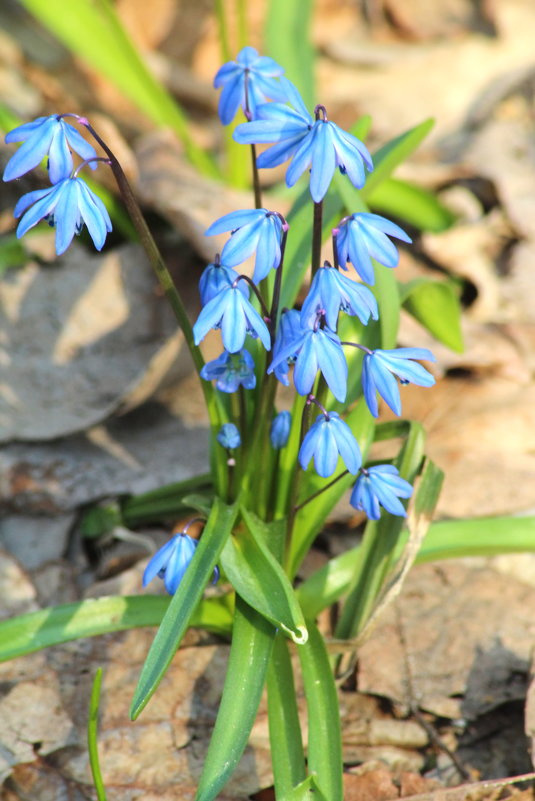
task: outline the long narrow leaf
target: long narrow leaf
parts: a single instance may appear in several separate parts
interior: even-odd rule
[[[87,732],[88,747],[90,766],[98,801],[107,801],[105,789],[101,774],[98,751],[97,735],[98,731],[98,716],[102,675],[102,668],[99,667],[96,672],[91,693]]]
[[[461,353],[464,349],[463,337],[461,327],[461,308],[457,292],[451,282],[422,279],[415,279],[403,288],[402,295],[404,308],[434,336],[441,342],[451,349]]]
[[[367,197],[368,202],[374,211],[380,212],[388,216],[394,216],[406,221],[420,230],[438,233],[447,229],[453,224],[456,218],[455,214],[442,204],[434,194],[427,190],[397,178],[388,177],[384,180],[371,191]]]
[[[284,66],[286,76],[296,85],[308,107],[313,108],[315,101],[314,76],[314,52],[310,37],[310,29],[312,18],[313,4],[312,0],[270,0],[265,26],[266,52],[280,64]]]
[[[364,201],[368,202],[372,192],[387,178],[391,175],[395,168],[404,161],[418,146],[428,134],[434,125],[434,120],[430,118],[417,125],[388,142],[373,155],[374,168],[361,192]]]

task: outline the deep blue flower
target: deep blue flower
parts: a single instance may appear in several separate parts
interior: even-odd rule
[[[75,234],[79,234],[85,223],[97,250],[101,250],[104,244],[107,232],[113,230],[110,217],[102,201],[89,188],[82,178],[65,178],[54,186],[30,192],[20,198],[14,210],[15,218],[23,215],[17,229],[17,238],[21,237],[31,228],[42,220],[46,220],[50,225],[56,227],[56,251],[59,256],[68,248]]]
[[[385,464],[371,467],[367,469],[362,468],[359,476],[353,488],[350,500],[350,504],[357,509],[365,512],[370,520],[379,520],[381,515],[380,506],[384,507],[390,514],[406,517],[405,509],[399,498],[410,498],[413,490],[411,484],[399,476],[397,468],[392,465]]]
[[[83,160],[96,158],[96,151],[73,126],[68,123],[58,114],[47,117],[40,117],[33,121],[19,126],[7,134],[5,138],[6,143],[23,142],[22,147],[8,160],[2,180],[9,181],[19,177],[37,166],[47,154],[50,181],[55,184],[69,176],[73,168],[71,149],[80,155]],[[94,170],[96,163],[90,165]]]
[[[343,269],[347,269],[346,263],[350,262],[363,280],[372,286],[376,282],[371,258],[388,267],[393,268],[397,266],[399,259],[398,250],[388,237],[391,236],[409,243],[413,240],[396,224],[378,215],[369,213],[355,213],[341,222],[333,232],[335,238],[339,264]]]
[[[276,449],[282,449],[287,443],[289,437],[291,425],[291,413],[288,411],[280,411],[272,421],[270,429],[270,438],[272,446]]]
[[[301,333],[300,313],[295,309],[285,309],[280,318],[273,348],[273,361],[277,361],[277,363],[273,371],[277,379],[285,386],[289,386],[289,363],[295,362],[296,353],[293,353],[282,361],[278,361],[278,356],[282,349],[287,347],[293,340],[300,337]]]
[[[271,58],[264,56],[259,56],[257,51],[252,47],[245,47],[240,52],[235,61],[228,62],[219,69],[214,79],[214,88],[222,88],[218,111],[221,121],[225,125],[229,124],[234,118],[240,106],[250,117],[254,119],[257,106],[265,102],[268,98],[285,102],[286,94],[277,79],[285,70]]]
[[[291,340],[286,346],[281,348],[266,372],[271,373],[288,359],[295,359],[294,374],[294,384],[298,393],[306,396],[311,391],[317,376],[318,370],[322,372],[326,382],[336,399],[343,403],[346,397],[348,368],[339,337],[329,329],[301,328],[295,339]]]
[[[144,587],[157,576],[164,580],[165,588],[169,594],[174,594],[183,578],[196,550],[199,541],[182,532],[175,534],[151,559],[144,572],[142,583]],[[214,570],[213,583],[217,581],[219,574],[217,566]]]
[[[221,257],[223,262],[232,268],[243,262],[256,251],[253,281],[257,284],[266,277],[271,270],[279,266],[281,258],[281,242],[283,230],[283,223],[278,215],[265,209],[248,209],[230,213],[214,222],[205,233],[209,236],[232,231],[232,235],[224,246]]]
[[[396,415],[401,415],[401,402],[396,375],[403,384],[413,383],[419,386],[429,387],[435,384],[435,378],[420,364],[411,360],[420,359],[431,361],[435,361],[435,356],[426,348],[398,348],[390,350],[383,350],[379,349],[365,354],[363,362],[362,379],[364,394],[366,401],[371,413],[377,418],[378,414],[377,391]]]
[[[204,306],[223,289],[231,285],[239,276],[237,272],[231,267],[221,263],[217,256],[215,261],[207,266],[204,270],[199,281],[199,288],[201,303]],[[237,285],[241,292],[248,298],[249,296],[249,290],[246,282],[240,281]]]
[[[299,451],[299,462],[305,471],[313,456],[316,471],[320,476],[326,478],[334,473],[340,455],[350,473],[356,474],[361,466],[361,455],[358,443],[351,431],[350,427],[344,422],[336,412],[330,412],[326,415],[321,412],[304,438]]]
[[[317,271],[301,310],[301,321],[303,326],[312,326],[319,312],[324,315],[327,325],[331,330],[336,330],[339,311],[341,310],[352,316],[357,315],[362,323],[366,324],[371,316],[374,320],[378,320],[378,311],[377,302],[372,292],[366,287],[348,278],[327,264]]]
[[[235,140],[244,144],[276,143],[257,158],[258,167],[275,167],[291,157],[292,161],[287,171],[286,182],[288,186],[293,186],[306,169],[311,168],[310,191],[314,202],[320,202],[326,194],[336,167],[350,179],[354,186],[360,188],[365,184],[366,168],[371,171],[373,167],[371,156],[363,143],[328,120],[323,107],[317,106],[316,119],[308,112],[296,88],[287,79],[282,78],[281,83],[294,109],[279,103],[264,104],[258,107],[255,121],[238,125],[234,133]]]
[[[225,351],[216,359],[205,364],[199,373],[202,378],[208,381],[215,380],[217,389],[226,393],[235,393],[240,385],[247,389],[253,389],[257,383],[254,371],[254,359],[245,348],[233,354]]]
[[[211,328],[221,328],[223,344],[225,349],[231,353],[236,353],[243,347],[246,335],[258,336],[267,350],[271,347],[269,330],[262,318],[239,288],[239,282],[237,286],[232,285],[222,290],[204,306],[193,328],[195,344],[199,345]]]
[[[239,447],[241,443],[240,433],[235,424],[231,423],[224,423],[216,437],[220,445],[227,449],[233,449]]]

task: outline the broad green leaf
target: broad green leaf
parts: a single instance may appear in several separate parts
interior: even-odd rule
[[[447,281],[439,281],[422,278],[412,281],[403,287],[402,294],[402,303],[405,309],[429,331],[437,339],[451,349],[457,352],[463,352],[464,346],[461,325],[461,309],[457,293],[451,283]]]
[[[315,775],[318,786],[325,797],[331,801],[342,801],[343,797],[341,736],[338,697],[330,663],[322,636],[313,622],[307,621],[309,632],[309,641],[298,649],[302,672],[308,715],[308,746],[307,751],[309,772]]]
[[[286,640],[280,633],[275,640],[267,677],[268,703],[268,717],[272,764],[276,797],[282,799],[292,798],[291,792],[306,779],[305,761],[292,665]]]
[[[427,190],[402,180],[390,177],[386,179],[371,192],[368,197],[368,203],[375,211],[404,220],[422,231],[440,232],[450,228],[456,218],[454,214],[440,202],[434,194]]]
[[[188,627],[192,615],[212,574],[215,565],[236,520],[238,510],[237,503],[229,507],[216,497],[209,517],[192,560],[178,588],[171,601],[153,642],[141,673],[132,703],[130,712],[132,719],[137,718],[152,696],[164,675]]]
[[[221,702],[196,795],[194,801],[213,801],[229,779],[244,751],[256,716],[265,681],[275,635],[275,630],[267,620],[238,597],[236,603],[232,642]]]
[[[434,125],[434,119],[428,119],[423,122],[394,138],[381,147],[373,156],[374,170],[367,178],[366,183],[361,192],[363,200],[368,202],[372,192],[387,178],[391,175],[395,168],[407,159],[409,155],[413,152],[428,134]]]
[[[98,725],[98,718],[102,672],[102,668],[99,667],[96,672],[92,688],[89,712],[87,732],[89,759],[91,771],[98,801],[106,801],[106,794],[100,768],[97,739]]]
[[[285,76],[295,84],[303,98],[306,106],[312,109],[315,103],[314,72],[314,51],[310,36],[310,29],[312,20],[313,4],[312,0],[270,0],[265,23],[265,33],[266,53],[277,61],[285,69]]]
[[[252,513],[242,509],[245,526],[240,527],[235,534],[228,539],[221,554],[221,565],[237,593],[251,606],[275,625],[280,628],[298,644],[304,643],[308,637],[305,622],[293,589],[288,578],[277,560],[269,549],[260,531],[261,523]]]

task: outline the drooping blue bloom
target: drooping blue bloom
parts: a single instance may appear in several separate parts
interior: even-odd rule
[[[299,451],[299,461],[303,469],[306,470],[311,459],[314,458],[315,471],[322,477],[326,478],[333,474],[336,468],[340,455],[348,471],[353,474],[357,473],[361,465],[361,455],[358,443],[351,431],[350,427],[344,422],[336,412],[330,412],[326,415],[321,412],[304,438]]]
[[[283,74],[284,69],[271,58],[264,56],[259,56],[257,51],[252,47],[245,47],[240,52],[235,61],[226,62],[218,71],[214,79],[214,88],[222,88],[218,111],[222,124],[227,125],[234,119],[239,107],[253,119],[258,105],[264,103],[268,98],[284,102],[287,97],[277,78]]]
[[[79,234],[85,224],[97,250],[101,250],[104,244],[107,232],[113,230],[110,217],[102,201],[89,188],[82,178],[65,178],[53,186],[30,192],[20,198],[14,209],[15,218],[22,216],[17,229],[17,238],[21,237],[30,229],[42,220],[46,220],[52,226],[56,226],[56,251],[59,256],[68,248],[75,234]]]
[[[257,284],[266,277],[271,270],[279,266],[281,258],[281,242],[283,230],[283,223],[278,215],[265,209],[248,209],[230,213],[215,221],[204,233],[209,236],[232,231],[230,239],[225,243],[221,257],[223,262],[232,268],[243,262],[256,251],[255,265],[253,277],[253,281]]]
[[[295,359],[294,374],[294,384],[298,393],[306,396],[311,391],[317,376],[318,370],[322,373],[328,386],[337,400],[343,402],[346,398],[348,367],[339,337],[333,332],[326,328],[301,328],[297,336],[284,347],[280,351],[269,367],[267,372],[271,373],[288,359]]]
[[[301,336],[300,312],[295,309],[285,309],[280,318],[273,348],[273,361],[278,361],[273,371],[277,379],[285,386],[289,386],[289,363],[295,362],[296,353],[294,353],[279,363],[278,356],[283,348],[285,348],[295,339]]]
[[[209,381],[216,380],[216,389],[226,393],[235,393],[240,385],[247,389],[253,389],[256,384],[256,377],[254,371],[254,359],[246,349],[242,349],[236,353],[232,354],[225,351],[216,359],[205,364],[199,373],[202,378]]]
[[[399,259],[398,250],[388,237],[394,237],[408,243],[413,240],[396,224],[379,215],[368,213],[356,213],[344,219],[333,232],[335,239],[339,264],[343,269],[347,269],[346,264],[350,262],[362,279],[368,284],[373,285],[375,281],[374,269],[371,258],[388,267],[393,268],[397,266]]]
[[[241,350],[244,344],[246,335],[258,336],[267,350],[271,348],[270,334],[265,322],[251,304],[246,296],[239,290],[239,282],[237,286],[231,285],[223,289],[205,305],[193,327],[193,332],[196,346],[202,341],[211,328],[217,329],[221,328],[223,344],[226,350],[231,353],[235,353]]]
[[[318,313],[322,313],[330,330],[336,330],[339,311],[341,310],[352,316],[358,316],[362,323],[366,324],[371,316],[374,320],[378,320],[378,311],[377,302],[372,292],[366,287],[348,278],[327,263],[316,272],[301,310],[301,322],[303,326],[313,325]]]
[[[287,443],[289,437],[291,425],[291,413],[288,411],[280,411],[272,421],[270,429],[270,438],[272,446],[276,449],[282,449]]]
[[[365,354],[363,362],[362,379],[364,394],[366,401],[371,413],[377,418],[378,414],[377,391],[396,415],[401,415],[401,402],[396,375],[402,384],[414,383],[419,386],[429,387],[435,385],[435,378],[420,364],[411,360],[418,359],[430,361],[435,361],[435,357],[430,350],[423,348],[399,348],[390,350],[383,350],[379,349]]]
[[[240,446],[241,442],[241,439],[239,431],[235,424],[231,423],[224,423],[216,437],[220,445],[227,449],[234,449]]]
[[[406,517],[405,509],[399,498],[410,498],[413,490],[411,484],[399,476],[397,468],[392,465],[385,464],[371,467],[366,469],[361,468],[361,472],[353,488],[349,503],[357,509],[365,512],[370,520],[379,520],[381,515],[380,506],[384,507],[390,514]]]
[[[165,588],[169,594],[174,594],[182,580],[195,552],[198,541],[183,532],[175,534],[151,559],[144,572],[142,583],[144,587],[157,576],[164,580]],[[214,568],[213,583],[217,581],[219,574],[218,567]]]
[[[73,168],[72,150],[81,156],[83,160],[96,158],[97,154],[93,146],[86,141],[81,134],[60,115],[40,117],[33,121],[19,126],[7,134],[5,138],[6,143],[24,142],[19,149],[9,160],[4,171],[3,180],[8,181],[18,178],[38,165],[48,153],[48,166],[50,181],[55,184],[69,176]],[[97,163],[89,164],[94,169]]]
[[[231,285],[239,276],[237,272],[231,267],[223,264],[216,255],[215,261],[207,266],[204,270],[199,281],[199,288],[201,303],[204,306],[223,289]],[[248,298],[249,296],[249,290],[246,282],[240,281],[237,285],[240,291]]]
[[[257,158],[258,167],[276,167],[291,157],[292,161],[286,173],[286,182],[289,187],[294,185],[306,169],[311,168],[310,191],[314,202],[320,202],[326,194],[336,167],[359,189],[365,184],[366,168],[370,171],[374,168],[371,156],[363,143],[328,120],[324,107],[316,106],[316,119],[308,112],[296,88],[285,78],[280,79],[293,108],[276,102],[262,105],[258,107],[255,121],[238,125],[234,133],[234,139],[240,143],[248,144],[275,143]]]

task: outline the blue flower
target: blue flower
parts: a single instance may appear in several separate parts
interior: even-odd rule
[[[254,359],[245,348],[234,354],[225,351],[216,359],[205,364],[199,373],[202,378],[209,381],[216,380],[217,389],[226,393],[235,393],[240,385],[247,389],[253,389],[257,383],[254,371]]]
[[[373,285],[375,280],[372,257],[385,266],[392,268],[397,267],[399,256],[396,246],[389,240],[388,235],[409,243],[413,240],[396,224],[378,215],[369,213],[356,213],[341,222],[338,228],[332,230],[336,243],[338,262],[343,269],[347,269],[346,263],[350,262],[363,280],[367,283]]]
[[[229,266],[221,263],[218,255],[213,263],[209,264],[204,270],[199,281],[199,288],[201,303],[204,306],[218,294],[222,289],[227,288],[239,277],[238,273]],[[248,298],[249,292],[246,282],[240,281],[237,285],[241,292]]]
[[[399,498],[410,498],[413,490],[411,484],[399,476],[397,468],[392,465],[385,464],[371,467],[367,469],[361,468],[361,472],[353,488],[349,503],[357,509],[365,512],[370,520],[379,520],[381,515],[380,506],[384,507],[390,514],[406,517],[405,509]]]
[[[300,337],[301,333],[300,313],[295,309],[285,309],[280,318],[273,348],[273,355],[272,360],[278,362],[273,371],[277,379],[285,386],[289,386],[289,381],[288,377],[289,369],[289,363],[295,362],[296,353],[293,353],[282,361],[278,361],[278,356],[283,348],[286,348],[296,337]]]
[[[47,117],[40,117],[33,121],[19,126],[7,134],[5,138],[6,143],[23,142],[23,144],[7,163],[3,177],[3,181],[9,181],[19,177],[37,166],[47,154],[50,181],[55,184],[69,176],[73,168],[71,149],[80,155],[83,160],[96,158],[96,151],[73,126],[69,124],[59,114]],[[96,164],[89,165],[94,169]]]
[[[301,328],[295,338],[282,348],[267,370],[269,374],[287,360],[295,358],[294,377],[294,384],[299,394],[306,395],[311,391],[317,376],[318,369],[322,372],[326,382],[336,399],[343,403],[346,397],[348,368],[339,337],[333,332],[327,329],[316,328]]]
[[[174,594],[178,588],[192,559],[198,544],[197,540],[181,531],[174,536],[151,558],[144,572],[142,583],[144,587],[157,576],[164,580],[165,588],[169,594]],[[217,566],[214,570],[213,584],[217,581],[219,574]]]
[[[298,458],[302,467],[305,471],[313,456],[316,472],[323,478],[329,477],[335,471],[340,455],[350,473],[356,474],[361,466],[361,455],[358,443],[351,431],[350,427],[344,422],[336,412],[330,412],[326,414],[320,414],[304,438],[300,448]]]
[[[231,285],[223,289],[204,306],[193,328],[195,344],[199,345],[211,328],[221,328],[223,344],[225,349],[231,353],[235,353],[242,349],[247,334],[259,337],[267,351],[270,350],[271,344],[269,331],[264,321],[239,288],[239,282],[237,286]]]
[[[366,324],[371,316],[374,320],[378,320],[378,311],[377,302],[372,292],[366,287],[348,278],[327,263],[324,267],[320,268],[315,275],[308,293],[301,310],[302,325],[312,325],[320,312],[324,315],[327,325],[331,330],[336,330],[339,311],[341,310],[352,316],[358,316],[362,323]]]
[[[216,437],[220,445],[227,449],[233,449],[239,447],[241,443],[241,439],[240,434],[235,424],[231,423],[224,423]]]
[[[278,449],[282,449],[287,443],[289,437],[291,425],[291,413],[288,411],[279,412],[272,421],[270,429],[270,438],[273,448]]]
[[[399,378],[402,384],[412,383],[420,386],[429,387],[435,385],[435,379],[423,366],[411,360],[420,359],[431,361],[435,361],[435,357],[427,348],[400,348],[389,350],[376,350],[365,354],[363,362],[362,379],[364,394],[366,401],[371,413],[377,418],[378,414],[377,391],[396,415],[401,415],[401,403],[398,385],[395,376]]]
[[[240,106],[247,115],[254,119],[257,106],[263,103],[269,98],[285,102],[286,95],[277,78],[283,74],[284,70],[271,58],[264,56],[259,56],[257,51],[252,47],[245,47],[240,52],[235,61],[228,62],[219,69],[214,79],[214,88],[222,88],[218,111],[221,121],[225,125],[229,124],[234,118]]]
[[[294,106],[295,110],[280,103],[262,104],[257,110],[257,120],[238,125],[234,133],[235,140],[243,144],[262,143],[276,143],[257,158],[258,167],[276,167],[291,157],[292,161],[287,171],[286,182],[289,187],[294,185],[306,169],[311,168],[310,191],[314,202],[320,202],[326,194],[336,167],[359,189],[365,184],[366,168],[371,171],[373,167],[371,156],[363,143],[328,120],[324,108],[317,105],[314,119],[304,105],[295,87],[284,77],[280,81],[287,94],[289,102]]]
[[[224,246],[221,257],[225,264],[233,267],[245,261],[250,255],[256,251],[256,255],[253,281],[257,284],[267,276],[271,269],[275,269],[279,266],[281,258],[281,242],[283,230],[283,223],[278,215],[265,209],[249,209],[234,212],[226,215],[213,223],[205,233],[209,236],[232,231],[232,235]]]
[[[23,215],[17,229],[17,238],[21,237],[31,228],[42,220],[46,220],[50,225],[56,227],[56,251],[59,256],[68,248],[75,234],[79,234],[85,222],[97,250],[101,250],[104,244],[107,232],[113,230],[110,217],[102,201],[89,188],[82,178],[67,178],[60,181],[54,186],[30,192],[20,198],[14,210],[15,218]]]

